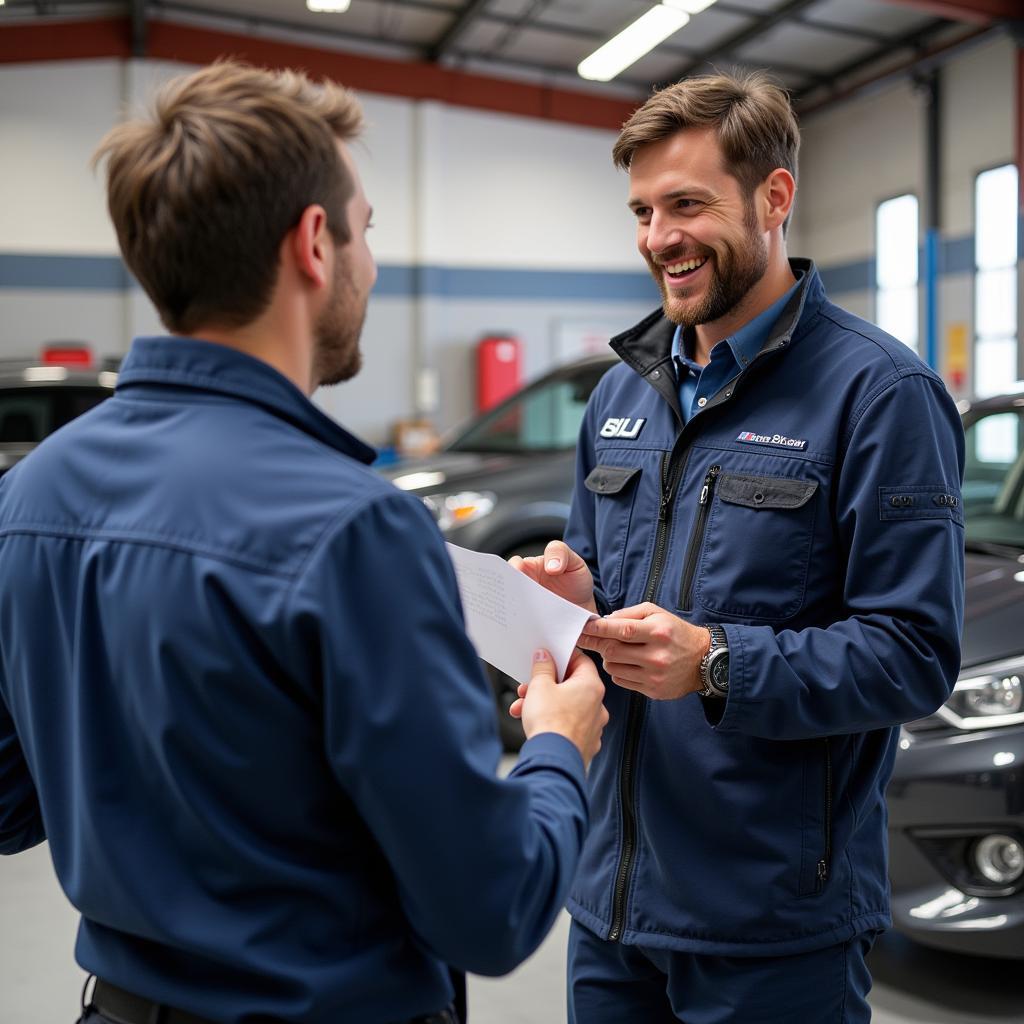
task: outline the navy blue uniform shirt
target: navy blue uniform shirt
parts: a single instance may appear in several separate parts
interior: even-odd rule
[[[269,365],[217,344],[177,338],[137,339],[111,399],[50,437],[0,481],[0,853],[16,853],[48,838],[59,882],[82,917],[75,955],[83,968],[127,990],[220,1022],[301,1021],[311,1024],[381,1024],[441,1008],[453,995],[446,963],[488,975],[509,971],[539,943],[564,902],[588,822],[582,760],[571,742],[552,733],[531,738],[507,781],[494,777],[500,754],[492,696],[463,627],[455,578],[442,539],[425,507],[366,468],[373,452],[333,422]]]
[[[885,799],[900,723],[929,715],[949,696],[958,673],[963,612],[963,521],[959,494],[965,455],[960,417],[940,378],[901,342],[829,302],[811,261],[793,260],[793,272],[803,275],[756,352],[688,422],[682,414],[671,352],[674,328],[660,309],[611,343],[623,360],[602,378],[587,407],[577,452],[577,481],[566,539],[594,572],[597,605],[604,611],[651,601],[694,624],[722,623],[730,649],[729,698],[657,701],[608,685],[609,723],[590,774],[592,824],[570,900],[572,916],[603,938],[681,951],[731,956],[777,956],[829,946],[889,924]],[[607,427],[630,419],[628,436]]]

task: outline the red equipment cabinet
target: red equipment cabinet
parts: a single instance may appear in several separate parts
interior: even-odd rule
[[[505,335],[488,335],[477,343],[477,411],[483,411],[492,407],[519,389],[521,384],[522,344],[519,338]]]

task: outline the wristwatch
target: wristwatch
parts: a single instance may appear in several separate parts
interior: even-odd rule
[[[703,697],[725,698],[728,694],[729,682],[729,652],[727,635],[723,627],[719,625],[704,626],[709,631],[711,638],[709,649],[699,663],[699,673],[703,688],[697,692]]]

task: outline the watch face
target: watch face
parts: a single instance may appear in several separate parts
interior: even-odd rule
[[[708,673],[711,684],[716,688],[723,691],[727,690],[729,682],[729,652],[726,650],[713,659],[710,664]]]

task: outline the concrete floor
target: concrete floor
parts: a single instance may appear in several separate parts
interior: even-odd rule
[[[45,845],[20,856],[0,859],[0,1023],[5,1024],[71,1024],[77,1017],[79,996],[84,976],[72,961],[76,916],[59,890]],[[1024,1024],[1024,961],[989,961],[929,951],[891,934],[881,941],[871,957],[876,986],[872,994],[875,1024]],[[501,979],[471,978],[469,992],[472,1024],[565,1024],[563,979],[568,918],[564,915],[536,955],[513,974]],[[798,1024],[781,1018],[779,1024]]]

